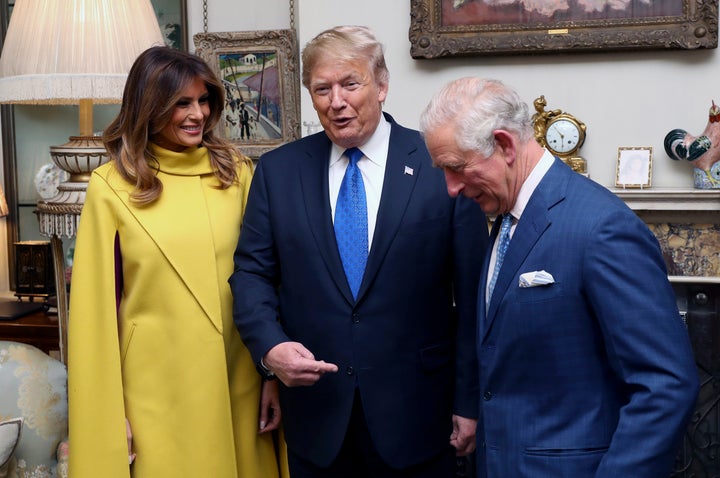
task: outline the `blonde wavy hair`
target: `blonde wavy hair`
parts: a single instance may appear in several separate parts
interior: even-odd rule
[[[308,42],[302,52],[302,84],[309,89],[312,73],[318,62],[329,55],[337,61],[366,61],[378,84],[385,85],[389,84],[389,73],[384,55],[384,47],[376,38],[370,29],[364,26],[344,25],[325,30]]]

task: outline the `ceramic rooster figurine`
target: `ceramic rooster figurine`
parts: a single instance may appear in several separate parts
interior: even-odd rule
[[[720,108],[713,101],[709,111],[709,119],[706,127],[700,136],[695,137],[681,129],[674,129],[667,134],[664,141],[664,148],[672,160],[688,160],[694,165],[694,187],[698,189],[711,189],[720,188]]]

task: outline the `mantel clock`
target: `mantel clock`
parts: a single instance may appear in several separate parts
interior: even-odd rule
[[[536,111],[532,119],[536,140],[553,154],[567,164],[575,171],[587,175],[586,161],[578,155],[586,137],[586,125],[571,114],[558,110],[545,110],[546,101],[543,95],[533,101]]]

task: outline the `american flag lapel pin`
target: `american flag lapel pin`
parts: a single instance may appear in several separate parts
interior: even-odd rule
[[[404,168],[404,174],[412,176],[414,174],[414,170],[408,166],[406,165]]]

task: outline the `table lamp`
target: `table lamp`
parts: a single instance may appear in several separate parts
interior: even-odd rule
[[[61,332],[61,355],[64,343],[63,318],[67,311],[62,244],[61,238],[75,236],[91,170],[108,160],[101,138],[93,134],[93,104],[120,103],[128,72],[138,55],[151,46],[163,44],[163,38],[150,0],[16,0],[9,23],[0,59],[0,103],[56,105],[79,105],[79,135],[70,137],[68,143],[50,148],[53,163],[70,174],[69,180],[59,185],[56,197],[38,202],[37,212],[41,234],[52,239],[57,293]]]

